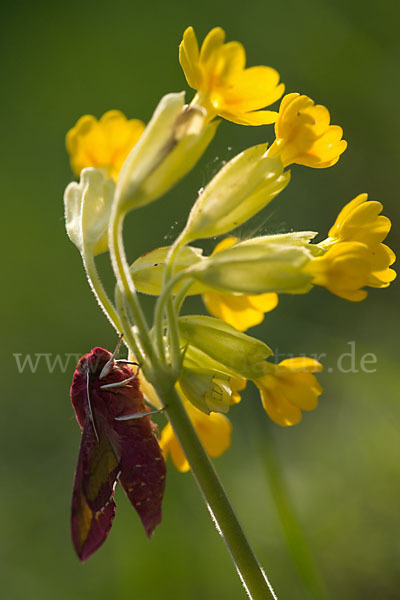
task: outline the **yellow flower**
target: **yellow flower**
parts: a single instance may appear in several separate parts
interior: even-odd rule
[[[278,118],[275,125],[276,139],[268,152],[268,156],[280,156],[284,166],[294,163],[316,168],[325,168],[333,165],[339,160],[339,156],[344,152],[348,143],[342,139],[343,132],[341,127],[330,124],[330,115],[328,109],[321,105],[317,105],[308,97],[294,92],[285,96],[281,102]]]
[[[72,170],[79,177],[81,170],[88,167],[95,167],[104,170],[107,176],[116,180],[121,169],[122,165],[130,151],[137,142],[146,127],[142,121],[135,119],[129,120],[118,110],[107,111],[98,121],[93,115],[85,115],[81,117],[73,128],[69,130],[66,136],[66,145],[70,158]]]
[[[209,313],[214,316],[223,320],[240,331],[243,331],[262,322],[264,317],[264,313],[271,311],[278,305],[278,295],[275,293],[268,293],[253,295],[240,295],[226,294],[214,291],[207,291],[202,296],[204,303]],[[221,241],[214,249],[213,254],[230,247],[237,242],[237,238],[233,237],[228,237]]]
[[[394,253],[385,244],[376,244],[372,248],[363,243],[356,241],[346,241],[336,243],[330,247],[324,255],[311,259],[304,270],[313,276],[313,284],[325,287],[337,296],[353,301],[360,301],[366,299],[367,291],[361,288],[367,286],[380,288],[386,287],[395,279],[396,273],[388,267],[395,261]]]
[[[392,250],[382,242],[390,231],[391,225],[390,219],[380,214],[383,207],[381,203],[376,201],[368,201],[368,194],[359,194],[341,210],[334,224],[329,231],[329,237],[318,245],[328,251],[322,256],[315,258],[306,266],[306,270],[314,276],[313,284],[324,286],[333,293],[348,300],[360,301],[366,298],[368,292],[360,288],[365,286],[376,287],[387,287],[396,277],[395,271],[389,268],[396,258]]]
[[[189,85],[198,92],[193,102],[204,107],[210,120],[218,115],[235,123],[246,125],[260,125],[274,123],[278,114],[273,111],[258,110],[270,105],[280,98],[284,91],[284,85],[279,83],[279,73],[271,67],[260,66],[245,69],[246,57],[244,47],[238,42],[225,43],[225,31],[217,26],[209,32],[204,41],[200,51],[194,30],[191,26],[185,30],[179,50],[179,59]]]
[[[284,360],[274,367],[272,372],[253,381],[259,389],[263,406],[270,418],[279,425],[286,426],[297,424],[302,418],[302,410],[310,411],[316,408],[318,403],[318,397],[322,392],[322,388],[313,373],[322,370],[322,365],[314,359],[303,357],[298,357]]]
[[[221,414],[212,412],[209,416],[197,409],[190,402],[184,401],[185,408],[201,441],[209,455],[212,457],[218,457],[229,448],[231,441],[232,426],[228,418]],[[169,453],[175,466],[181,472],[187,472],[190,468],[179,442],[175,434],[169,422],[162,431],[160,445],[166,459]]]
[[[368,201],[368,195],[364,193],[357,196],[347,204],[340,212],[334,224],[329,231],[329,237],[327,242],[357,241],[365,244],[370,247],[374,246],[384,240],[389,232],[391,227],[391,223],[390,219],[380,214],[383,208],[382,203],[375,201]]]

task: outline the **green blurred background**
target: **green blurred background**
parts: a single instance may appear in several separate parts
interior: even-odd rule
[[[364,190],[383,203],[395,226],[388,243],[396,250],[400,218],[398,191],[400,122],[399,115],[399,10],[397,2],[329,0],[233,3],[225,0],[194,3],[154,0],[143,4],[125,0],[57,3],[2,2],[1,23],[1,174],[3,259],[1,452],[0,537],[1,596],[7,600],[85,599],[186,600],[240,599],[246,597],[190,474],[181,475],[170,465],[162,524],[149,544],[134,512],[121,492],[117,491],[118,513],[106,545],[84,565],[79,564],[70,543],[69,520],[71,489],[80,436],[69,401],[72,361],[65,373],[41,363],[36,372],[19,373],[13,353],[84,353],[97,344],[112,349],[117,339],[89,292],[78,253],[64,234],[62,194],[72,177],[64,147],[64,134],[85,112],[99,116],[114,107],[147,121],[162,94],[187,88],[177,60],[177,48],[186,25],[192,24],[201,39],[213,25],[224,26],[229,40],[240,40],[246,47],[249,65],[268,64],[278,69],[289,91],[302,91],[330,108],[333,122],[342,125],[350,146],[336,167],[320,171],[295,166],[291,184],[262,215],[240,229],[241,235],[312,228],[325,234],[342,205]],[[266,440],[272,441],[301,525],[332,599],[400,598],[400,518],[398,288],[396,282],[387,290],[373,290],[362,304],[348,303],[319,288],[304,297],[282,297],[279,307],[254,332],[280,353],[327,354],[322,380],[325,390],[318,408],[294,428],[282,429],[267,420],[254,389],[247,389],[242,403],[230,413],[234,426],[233,447],[215,463],[248,534],[280,599],[308,599],[286,546],[268,482]],[[194,196],[226,159],[247,146],[273,137],[272,128],[248,128],[222,123],[216,139],[197,168],[162,201],[129,216],[126,232],[130,258],[170,241],[183,224]],[[349,349],[354,340],[358,372],[342,373],[337,368],[338,357]],[[376,373],[364,373],[359,367],[362,354],[373,352],[377,356]],[[106,256],[99,262],[111,282]]]

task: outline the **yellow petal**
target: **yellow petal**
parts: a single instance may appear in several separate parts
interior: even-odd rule
[[[280,386],[288,401],[302,410],[312,411],[318,406],[318,397],[322,392],[322,388],[312,373],[293,373],[285,378],[280,384]]]
[[[224,30],[220,27],[216,27],[211,30],[207,35],[202,45],[200,53],[200,62],[204,64],[208,62],[211,57],[221,48],[225,40],[226,35]]]
[[[281,97],[284,91],[284,85],[279,83],[279,74],[275,69],[265,66],[258,66],[246,69],[238,76],[233,85],[226,93],[224,99],[225,108],[238,113],[244,113],[261,109],[273,103]]]
[[[280,362],[277,368],[282,367],[289,370],[293,372],[307,372],[312,373],[321,371],[323,368],[322,364],[316,360],[309,357],[303,356],[286,359]]]
[[[301,410],[296,406],[290,403],[286,398],[283,392],[278,388],[272,392],[266,389],[261,389],[261,398],[264,409],[272,420],[279,425],[284,426],[290,426],[299,423],[302,417]]]
[[[222,117],[229,121],[233,122],[237,124],[253,126],[257,126],[271,124],[275,122],[278,116],[278,112],[272,111],[262,110],[245,113],[235,113],[224,110],[219,113],[221,117]]]
[[[333,230],[337,230],[340,223],[346,221],[356,208],[368,200],[368,194],[364,193],[361,193],[345,205],[340,212],[332,229]],[[334,233],[332,233],[332,237],[334,237]],[[331,233],[328,234],[331,235]]]
[[[116,180],[123,163],[130,151],[137,142],[144,130],[144,124],[138,119],[127,120],[121,111],[113,110],[105,113],[98,122],[92,115],[84,115],[66,135],[66,145],[70,158],[73,171],[78,177],[83,168],[92,167],[103,169],[109,176]]]
[[[216,254],[216,253],[231,247],[238,241],[238,238],[231,236],[225,238],[217,244],[212,253],[212,255]]]
[[[218,62],[215,70],[213,74],[213,78],[218,78],[218,85],[222,86],[227,85],[231,87],[235,78],[239,77],[245,66],[246,58],[244,47],[240,42],[230,42],[225,44],[220,48],[218,56]]]
[[[197,89],[201,86],[202,78],[201,70],[199,66],[199,49],[197,39],[194,31],[192,27],[188,27],[184,32],[183,39],[179,47],[179,60],[186,77],[188,83],[190,87]]]
[[[237,296],[210,291],[203,294],[203,300],[209,313],[214,316],[223,320],[240,331],[244,331],[250,327],[261,323],[264,317],[263,312],[252,306],[247,296]]]
[[[170,423],[169,423],[162,429],[161,435],[160,446],[163,452],[165,460],[170,453],[174,466],[181,472],[187,472],[190,468],[189,464],[187,461],[180,444],[177,439]]]
[[[243,331],[262,322],[264,318],[264,313],[272,310],[277,306],[278,300],[277,294],[271,293],[250,296],[226,294],[212,291],[203,294],[203,300],[209,313],[216,317],[221,319],[228,323],[240,331]]]
[[[390,219],[380,214],[383,208],[382,203],[375,201],[367,201],[367,194],[360,194],[345,206],[339,214],[334,224],[329,232],[329,236],[337,239],[341,241],[359,241],[371,246],[383,241],[389,232],[391,227]]]
[[[275,308],[278,304],[279,299],[278,294],[274,293],[264,293],[266,294],[252,295],[247,297],[252,305],[253,306],[264,313],[269,312]]]

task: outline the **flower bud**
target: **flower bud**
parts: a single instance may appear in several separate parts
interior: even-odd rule
[[[108,250],[108,227],[111,208],[114,196],[115,185],[112,179],[105,179],[102,171],[92,168],[82,169],[80,183],[73,182],[68,185],[64,193],[65,216],[67,234],[82,254],[84,244],[91,249],[94,256]]]
[[[199,196],[192,209],[185,229],[181,236],[182,240],[187,243],[196,239],[213,237],[226,233],[237,227],[252,217],[263,208],[281,191],[286,187],[290,178],[290,172],[283,173],[283,168],[280,159],[266,157],[266,145],[262,144],[247,149],[228,162],[211,181]]]
[[[190,170],[199,159],[214,136],[218,123],[205,124],[205,113],[198,108],[184,107],[184,92],[165,95],[161,100],[143,134],[128,156],[119,175],[116,194],[121,208],[127,210],[143,206],[155,200],[166,192]]]

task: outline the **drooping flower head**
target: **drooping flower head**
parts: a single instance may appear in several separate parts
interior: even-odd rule
[[[205,38],[200,51],[196,36],[192,27],[188,27],[185,31],[179,50],[179,60],[189,85],[198,92],[193,102],[199,104],[204,107],[210,120],[218,115],[230,121],[245,125],[260,125],[274,123],[278,114],[273,111],[260,110],[270,105],[280,98],[284,91],[284,85],[279,83],[279,73],[271,67],[263,66],[257,66],[245,69],[246,55],[243,45],[238,42],[225,43],[225,31],[219,27],[212,29]]]
[[[93,167],[104,170],[107,176],[116,180],[121,169],[122,165],[130,151],[136,144],[144,130],[145,126],[143,122],[137,119],[128,120],[123,113],[117,110],[107,111],[98,121],[93,115],[85,115],[81,117],[73,128],[69,130],[66,136],[66,145],[70,158],[72,170],[79,177],[81,170],[88,167]]]
[[[294,163],[316,168],[323,168],[333,166],[347,147],[347,142],[342,139],[343,131],[341,127],[334,125],[330,125],[330,115],[328,109],[321,105],[315,105],[314,101],[307,96],[296,93],[289,93],[282,99],[277,120],[275,126],[276,139],[268,152],[268,156],[280,156],[284,167]]]
[[[243,331],[262,322],[264,318],[264,314],[274,309],[278,303],[278,295],[275,293],[269,293],[253,295],[242,295],[226,294],[216,291],[211,290],[204,293],[202,297],[208,312],[214,316],[228,323],[240,331]],[[228,237],[223,240],[214,248],[213,255],[220,251],[233,246],[238,239],[234,237]]]
[[[263,406],[270,418],[279,425],[286,426],[297,424],[302,418],[302,411],[310,411],[316,408],[318,403],[318,397],[322,392],[322,388],[313,373],[322,370],[322,365],[316,360],[306,357],[297,357],[284,360],[276,365],[271,365],[271,372],[253,381],[259,389]]]

